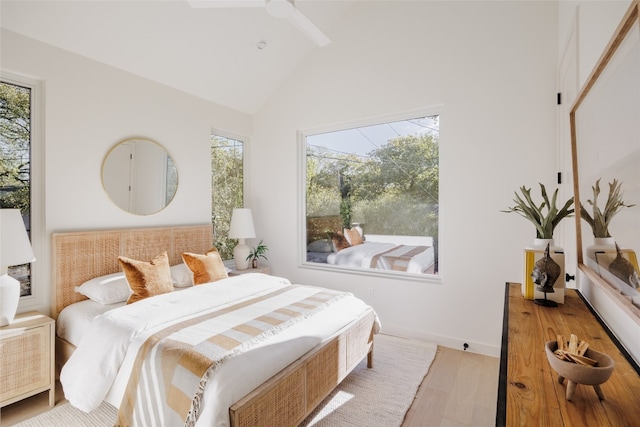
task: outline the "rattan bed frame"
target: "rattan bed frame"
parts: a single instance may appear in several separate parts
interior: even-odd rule
[[[330,338],[297,360],[230,407],[230,422],[233,427],[286,426],[295,426],[305,419],[366,355],[368,367],[372,367],[374,313],[370,311],[360,318],[347,325]],[[98,230],[52,233],[52,260],[53,294],[51,311],[54,319],[65,306],[87,298],[75,292],[75,288],[90,278],[121,271],[116,258],[120,255],[143,260],[152,258],[162,251],[167,251],[171,265],[182,263],[181,253],[185,251],[203,253],[213,245],[212,225],[202,225],[110,230]],[[56,336],[56,363],[59,368],[68,360],[75,346]]]

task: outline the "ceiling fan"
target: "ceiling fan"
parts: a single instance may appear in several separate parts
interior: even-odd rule
[[[188,0],[188,3],[194,8],[231,8],[254,7],[265,7],[268,14],[274,17],[281,18],[286,18],[301,31],[307,35],[311,40],[321,47],[328,45],[331,41],[326,34],[299,10],[295,5],[294,0]]]

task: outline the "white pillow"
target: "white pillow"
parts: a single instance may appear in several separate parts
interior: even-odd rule
[[[173,286],[178,288],[187,287],[193,286],[193,274],[186,264],[182,263],[170,267]]]
[[[307,250],[307,251],[312,252],[325,252],[329,253],[334,251],[333,245],[331,241],[325,240],[315,240],[308,245]]]
[[[89,298],[94,301],[104,305],[113,304],[126,301],[131,293],[131,290],[123,272],[119,272],[94,278],[85,282],[80,286],[75,288],[75,291]]]

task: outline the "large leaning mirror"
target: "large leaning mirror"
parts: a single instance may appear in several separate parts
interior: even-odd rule
[[[173,161],[164,147],[154,141],[141,138],[124,140],[115,145],[105,157],[102,168],[102,180],[104,188],[112,201],[118,206],[127,212],[139,215],[147,215],[155,213],[163,209],[171,202],[177,190],[178,180],[177,170]]]
[[[582,210],[576,209],[576,221],[578,266],[592,283],[607,291],[623,310],[640,318],[640,286],[637,254],[640,249],[640,27],[638,3],[634,0],[605,51],[576,99],[570,114],[574,177],[575,206],[582,206]]]

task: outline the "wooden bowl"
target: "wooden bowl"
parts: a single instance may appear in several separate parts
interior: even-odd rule
[[[557,341],[548,341],[545,346],[547,357],[551,366],[560,376],[578,384],[593,385],[602,384],[610,378],[614,368],[614,362],[611,357],[604,353],[588,348],[585,356],[595,360],[599,363],[594,367],[577,364],[559,359],[554,353],[557,348]]]
[[[592,385],[601,400],[605,400],[599,385],[607,381],[613,373],[615,363],[611,357],[604,353],[588,348],[585,354],[585,356],[595,360],[598,362],[596,366],[586,366],[559,359],[554,353],[557,348],[557,341],[548,341],[545,345],[545,349],[548,360],[552,368],[559,376],[558,380],[561,384],[565,378],[569,381],[566,394],[567,400],[571,400],[576,384]]]

